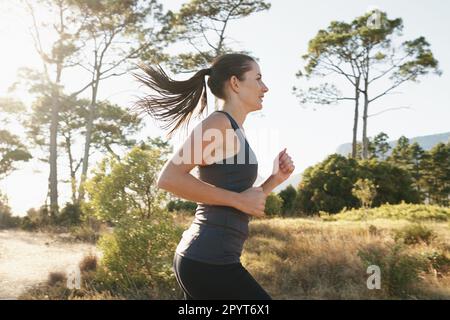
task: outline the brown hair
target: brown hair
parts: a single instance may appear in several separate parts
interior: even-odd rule
[[[202,114],[207,104],[207,97],[205,75],[209,76],[207,84],[213,94],[220,99],[225,99],[224,83],[234,75],[240,80],[244,81],[244,73],[251,69],[250,63],[255,60],[251,57],[244,54],[235,53],[221,55],[214,60],[210,68],[200,70],[193,75],[190,79],[182,81],[177,81],[170,78],[164,71],[160,65],[154,67],[143,64],[137,65],[145,73],[141,75],[133,73],[133,76],[140,82],[158,93],[160,95],[147,95],[137,101],[134,106],[133,109],[139,112],[146,112],[156,119],[165,122],[164,129],[171,128],[168,135],[169,136],[182,125],[187,125],[201,97],[201,107],[197,114]]]

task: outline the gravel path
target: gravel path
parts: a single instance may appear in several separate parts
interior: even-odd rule
[[[71,268],[75,268],[85,255],[92,253],[99,255],[94,245],[85,243],[71,243],[63,239],[65,235],[55,235],[43,233],[35,233],[17,230],[0,230],[0,299],[15,299],[28,288],[47,279],[49,272],[60,271],[66,272]]]

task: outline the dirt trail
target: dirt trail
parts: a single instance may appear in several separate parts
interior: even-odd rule
[[[33,285],[46,280],[48,277],[49,272],[60,271],[66,272],[70,268],[75,268],[84,256],[90,253],[99,254],[94,245],[85,243],[71,243],[63,239],[64,235],[54,235],[43,233],[34,233],[16,230],[0,230],[0,299],[15,299],[28,288]]]

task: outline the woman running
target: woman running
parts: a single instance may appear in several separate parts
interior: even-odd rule
[[[158,178],[157,186],[181,198],[197,202],[195,217],[189,228],[184,232],[174,255],[173,266],[176,277],[186,300],[197,299],[239,299],[266,300],[272,298],[242,265],[240,259],[244,243],[248,237],[250,217],[263,218],[266,196],[277,186],[288,178],[294,170],[294,164],[284,148],[275,159],[274,172],[260,187],[252,187],[257,177],[258,164],[255,155],[246,138],[243,127],[247,114],[262,109],[263,98],[268,89],[262,80],[259,66],[252,57],[242,54],[224,54],[214,60],[210,68],[200,70],[187,81],[177,81],[170,79],[161,67],[141,66],[145,74],[141,76],[137,76],[138,80],[157,92],[159,96],[147,96],[138,102],[138,106],[149,113],[156,119],[167,122],[165,128],[172,127],[169,136],[179,127],[188,123],[201,98],[200,115],[207,105],[206,82],[205,77],[208,76],[207,84],[213,95],[223,101],[222,110],[213,112],[196,126],[182,146],[164,166]],[[198,168],[198,179],[189,173],[196,167]]]

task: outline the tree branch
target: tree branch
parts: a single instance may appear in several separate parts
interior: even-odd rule
[[[366,116],[368,117],[372,117],[383,113],[386,112],[394,110],[403,109],[413,109],[410,107],[392,107],[394,108],[389,108],[385,110]]]

